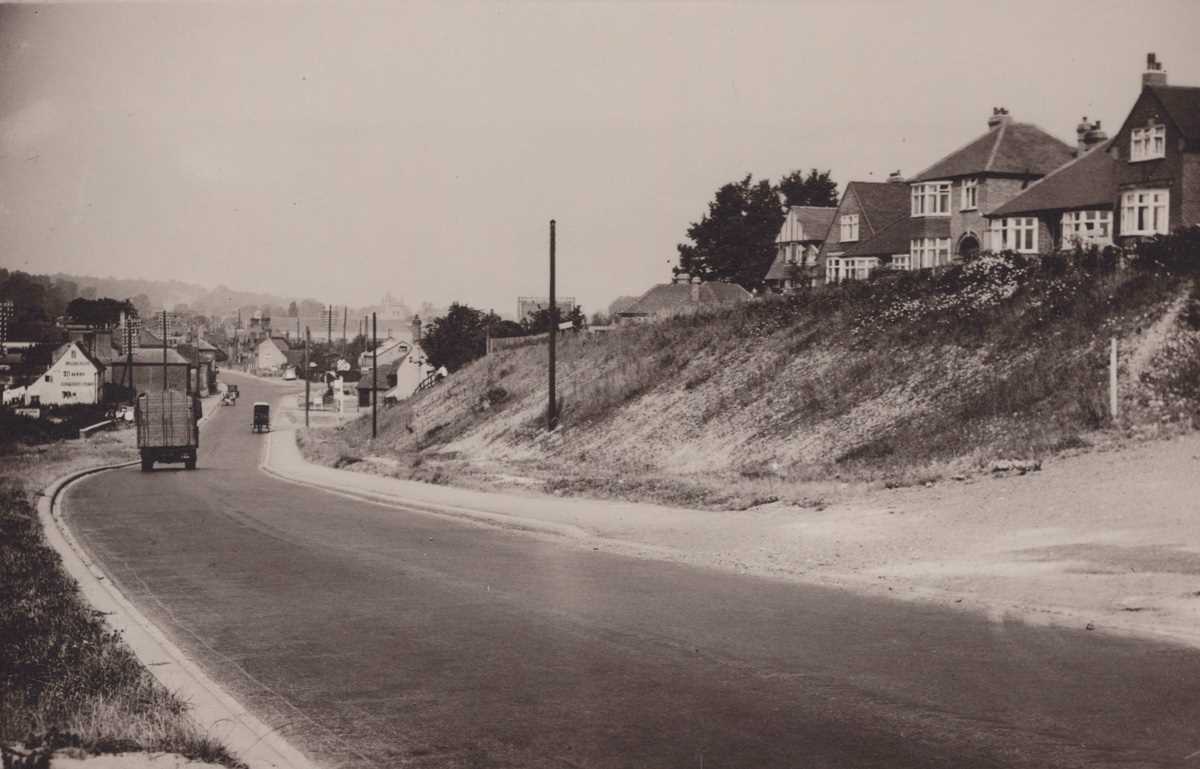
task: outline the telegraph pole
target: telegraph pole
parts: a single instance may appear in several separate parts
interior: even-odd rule
[[[377,438],[377,352],[378,348],[377,341],[377,320],[376,313],[372,312],[371,326],[372,328],[372,387],[371,391],[372,409],[372,438]]]
[[[556,339],[558,327],[556,305],[556,267],[555,263],[556,249],[556,222],[552,219],[550,223],[549,262],[549,300],[551,327],[549,331],[549,359],[548,388],[549,402],[547,412],[547,431],[552,431],[557,424],[556,383]]]
[[[309,368],[309,353],[310,331],[308,327],[305,327],[304,369],[305,385],[305,423],[306,429],[309,425],[310,391]]]
[[[167,389],[167,312],[164,308],[161,313],[162,319],[162,366],[163,384],[162,388],[165,393]]]
[[[344,305],[343,322],[342,352],[345,353],[347,339],[346,335],[347,331],[348,315],[348,306]]]

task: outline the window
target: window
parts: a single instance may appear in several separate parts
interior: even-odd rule
[[[845,214],[840,217],[840,242],[853,242],[859,240],[859,215],[855,214]]]
[[[993,251],[1014,251],[1020,253],[1038,253],[1038,221],[1036,217],[1016,217],[992,220],[990,225],[991,247]]]
[[[878,266],[879,261],[878,257],[858,257],[854,258],[844,258],[838,259],[830,258],[827,262],[827,283],[838,283],[848,280],[864,280],[870,277],[871,272]]]
[[[1130,160],[1133,162],[1165,157],[1166,131],[1166,125],[1152,125],[1142,128],[1134,128],[1131,133],[1131,139]]]
[[[826,279],[827,283],[836,283],[840,282],[841,274],[841,260],[837,258],[828,258],[826,266]]]
[[[931,183],[913,184],[911,192],[911,216],[936,216],[949,215],[950,211],[951,182],[932,182]]]
[[[1075,246],[1112,245],[1112,211],[1087,210],[1081,211],[1065,212],[1062,216],[1062,248],[1071,248]]]
[[[1121,235],[1134,235],[1167,234],[1169,230],[1168,221],[1169,199],[1169,189],[1158,189],[1154,190],[1132,190],[1122,194]]]
[[[978,205],[977,201],[978,183],[976,179],[965,179],[962,184],[961,205],[961,210],[970,210],[977,209]]]
[[[926,269],[950,264],[950,238],[917,238],[910,242],[909,266],[905,269]]]
[[[53,381],[52,379],[52,375],[48,374],[47,373],[44,377],[44,381],[49,383]]]
[[[899,254],[892,257],[892,265],[894,269],[903,270],[911,270],[911,258],[909,254]]]

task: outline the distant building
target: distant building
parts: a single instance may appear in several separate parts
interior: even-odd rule
[[[259,342],[256,349],[256,368],[263,370],[274,370],[282,368],[288,364],[287,353],[291,348],[287,341],[282,337],[269,337]]]
[[[550,306],[549,297],[518,297],[516,322],[521,322],[537,311],[546,309]],[[574,297],[560,297],[556,296],[555,303],[559,310],[560,317],[564,317],[570,314],[577,305]]]
[[[750,300],[752,295],[738,284],[722,282],[703,282],[698,278],[691,279],[686,275],[680,275],[671,283],[655,285],[633,304],[617,315],[620,323],[635,322],[651,322],[724,304],[734,304]]]
[[[776,257],[765,277],[766,286],[777,292],[787,292],[804,285],[813,285],[818,282],[817,267],[820,248],[826,237],[838,207],[790,206],[776,240]]]
[[[164,377],[167,389],[174,389],[186,393],[193,389],[195,378],[194,367],[174,349],[167,349],[165,356],[161,347],[156,348],[141,348],[132,350],[132,383],[137,392],[164,390]],[[106,381],[113,385],[128,387],[131,380],[126,357],[122,356],[113,360],[106,371]]]

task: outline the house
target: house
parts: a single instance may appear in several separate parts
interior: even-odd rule
[[[984,248],[988,223],[985,214],[1002,206],[1036,181],[1071,161],[1076,155],[1075,149],[1033,124],[1015,122],[1006,108],[994,108],[987,122],[987,131],[936,162],[910,180],[910,247],[908,260],[895,266],[902,268],[919,269],[948,265],[955,258],[972,256]],[[1023,223],[1009,232],[1010,242],[1023,244],[1037,238],[1033,231]]]
[[[378,371],[378,378],[375,377],[374,369],[368,368],[364,369],[356,385],[359,407],[369,407],[371,403],[371,395],[373,390],[378,393],[377,398],[381,406],[387,392],[397,387],[397,375],[396,370],[400,364],[394,363],[387,366],[380,365]]]
[[[164,377],[167,388],[190,393],[195,376],[192,364],[174,349],[165,350],[159,348],[139,348],[132,350],[132,367],[128,363],[128,359],[124,356],[116,358],[108,367],[106,381],[110,384],[125,387],[129,386],[132,371],[132,386],[139,392],[164,389]]]
[[[700,278],[690,278],[687,274],[676,276],[672,283],[655,285],[633,304],[618,314],[618,322],[650,322],[725,304],[739,303],[752,299],[751,294],[738,284],[722,282],[702,282]]]
[[[288,359],[286,353],[291,349],[286,339],[278,336],[263,338],[256,346],[256,368],[262,370],[276,370],[288,365]]]
[[[419,316],[413,316],[408,328],[403,330],[397,329],[392,332],[396,335],[381,341],[374,352],[368,350],[361,353],[358,360],[358,367],[365,370],[376,363],[381,367],[386,364],[391,364],[408,357],[414,350],[416,341],[422,337],[422,323]]]
[[[905,215],[876,231],[875,235],[847,245],[839,257],[828,260],[825,279],[827,284],[834,284],[849,280],[864,280],[876,269],[884,268],[907,269],[911,239],[910,219]]]
[[[819,252],[815,278],[817,282],[836,283],[849,279],[864,279],[881,264],[883,253],[850,253],[896,223],[909,217],[910,209],[910,193],[904,179],[897,172],[892,174],[887,182],[849,182],[844,191],[824,242]]]
[[[771,290],[778,292],[790,291],[803,285],[814,285],[818,282],[816,273],[819,252],[837,212],[837,207],[790,206],[776,240],[776,256],[765,277],[764,281]]]
[[[1180,227],[1200,223],[1200,87],[1169,86],[1161,63],[1151,52],[1142,79],[1142,89],[1123,124],[1110,141],[1105,139],[1098,123],[1081,122],[1079,156],[990,213],[993,250],[1009,249],[1032,254],[1043,254],[1080,245],[1132,245],[1142,238],[1168,233]]]
[[[100,402],[104,372],[104,365],[89,355],[81,342],[73,341],[60,346],[54,353],[50,367],[26,388],[24,398],[28,405],[57,405],[94,404]]]

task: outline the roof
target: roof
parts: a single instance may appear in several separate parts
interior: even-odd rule
[[[198,350],[208,352],[217,351],[217,348],[205,339],[202,337],[197,340],[195,345]]]
[[[282,352],[286,353],[290,350],[290,346],[286,338],[273,336],[268,339],[269,341]]]
[[[159,348],[135,348],[132,352],[133,364],[138,365],[162,365],[163,359],[163,349]],[[173,349],[167,349],[167,365],[188,365],[188,361]],[[111,366],[120,366],[126,364],[126,356],[123,355],[113,359]]]
[[[1059,210],[1090,208],[1111,208],[1117,196],[1117,174],[1120,164],[1108,151],[1116,139],[1110,139],[1037,181],[1012,199],[986,214],[988,216],[1003,216]]]
[[[1189,142],[1200,142],[1200,87],[1178,86],[1149,86],[1148,88],[1159,101],[1177,127]]]
[[[1074,155],[1074,148],[1032,124],[1014,122],[1006,119],[980,136],[941,159],[915,177],[910,181],[924,181],[989,173],[998,174],[1044,175],[1070,161]]]
[[[399,363],[380,365],[378,378],[376,382],[376,389],[381,390],[387,390],[392,387],[387,380],[388,376],[396,372],[399,367]],[[372,389],[372,369],[366,368],[361,370],[361,375],[356,385],[357,389],[364,390],[368,390]]]
[[[74,348],[86,359],[99,369],[104,369],[104,363],[88,353],[84,346],[77,342],[67,342],[56,349],[52,356],[51,367],[57,364],[67,353],[69,349]]]
[[[693,306],[708,306],[728,302],[738,302],[750,299],[751,295],[741,285],[725,282],[705,282],[700,284],[698,301],[692,302],[692,284],[682,283],[659,284],[650,289],[632,305],[618,315],[650,315],[681,310]]]
[[[852,181],[847,184],[842,200],[842,206],[852,194],[857,200],[867,227],[860,227],[860,233],[865,233],[868,240],[872,238],[890,225],[900,220],[909,218],[911,209],[909,186],[905,183],[891,182],[870,182]],[[821,258],[825,256],[828,249],[836,248],[844,252],[858,243],[832,243],[828,240],[822,245]]]
[[[837,206],[790,206],[775,242],[819,241],[824,239],[833,221],[837,210]],[[802,232],[796,232],[797,223]],[[804,237],[795,237],[801,233]]]
[[[863,241],[850,245],[839,258],[852,257],[891,255],[910,252],[910,218],[906,216],[893,221],[877,232],[875,236]]]

